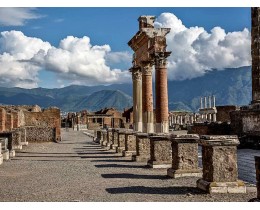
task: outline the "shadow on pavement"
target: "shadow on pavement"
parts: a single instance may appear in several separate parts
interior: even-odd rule
[[[108,188],[105,190],[109,193],[114,194],[129,193],[148,194],[166,194],[164,195],[171,194],[176,195],[193,194],[204,194],[206,193],[202,191],[195,187],[184,187],[180,186],[172,187],[154,187],[136,186],[133,186],[129,187],[112,188]]]
[[[123,173],[121,174],[102,174],[100,175],[104,178],[118,178],[135,179],[161,179],[159,180],[171,179],[165,175],[145,175],[135,174]]]

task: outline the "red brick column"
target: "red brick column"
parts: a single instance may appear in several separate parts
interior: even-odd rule
[[[168,107],[168,97],[167,76],[167,61],[166,57],[170,54],[168,53],[160,53],[155,56],[155,77],[156,97],[156,132],[159,133],[168,133],[169,131],[169,121],[168,114],[169,116]]]
[[[152,82],[152,64],[149,62],[145,62],[143,66],[142,67],[142,97],[143,117],[143,132],[148,133],[152,133],[154,132],[153,113],[153,101]]]

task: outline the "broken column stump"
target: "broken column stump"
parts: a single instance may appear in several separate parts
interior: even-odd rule
[[[103,137],[101,131],[102,130],[95,130],[96,136],[96,141],[100,143],[101,147],[103,144]]]
[[[171,168],[172,162],[172,151],[171,147],[170,134],[160,133],[158,134],[149,134],[150,142],[150,158],[147,163],[148,166],[152,168]]]
[[[137,133],[135,134],[136,138],[136,155],[133,155],[132,158],[133,161],[142,162],[147,162],[150,158],[150,141],[149,137],[147,133]]]
[[[113,135],[112,130],[112,128],[108,128],[106,132],[106,136],[107,142],[106,146],[110,149],[112,142]]]
[[[116,148],[116,152],[118,153],[122,153],[125,149],[125,133],[126,133],[125,129],[118,129],[118,146]]]
[[[1,153],[4,161],[5,160],[9,160],[10,156],[9,155],[8,143],[8,139],[6,138],[0,138],[1,148]]]
[[[118,145],[118,129],[114,129],[113,127],[112,132],[112,144],[110,145],[110,149],[111,149],[115,150]]]
[[[132,130],[126,130],[125,133],[125,151],[123,151],[123,156],[127,157],[131,156],[136,155],[136,136],[134,134],[136,133]]]
[[[202,171],[203,170],[198,167],[198,145],[199,135],[195,134],[188,134],[184,135],[171,135],[172,159],[172,166],[167,171],[167,175],[173,178],[184,177],[191,176],[202,177]]]
[[[238,180],[237,155],[237,146],[239,145],[239,141],[237,136],[225,135],[226,136],[218,135],[204,135],[200,137],[199,143],[202,147],[202,154],[203,174],[203,178],[198,180],[197,181],[197,187],[209,193],[246,193],[246,187],[243,181]]]
[[[107,143],[107,131],[105,130],[101,130],[101,135],[102,145],[100,146],[106,147]]]

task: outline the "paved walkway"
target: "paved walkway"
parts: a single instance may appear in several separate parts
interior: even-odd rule
[[[17,153],[16,157],[0,166],[0,201],[246,201],[257,196],[255,191],[247,194],[213,195],[206,194],[196,188],[196,182],[197,178],[193,177],[187,178],[171,179],[166,176],[166,169],[151,169],[146,167],[141,163],[131,162],[128,158],[122,157],[110,150],[103,149],[89,138],[81,132],[73,131],[67,132],[62,130],[62,143],[31,143],[21,151]],[[254,154],[259,154],[260,151],[250,150],[240,150],[239,157],[240,177],[248,181],[254,182],[254,164],[252,158]]]

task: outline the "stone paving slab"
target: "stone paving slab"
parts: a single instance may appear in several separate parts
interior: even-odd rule
[[[73,131],[67,132],[62,129],[62,137],[63,141],[59,143],[31,143],[21,151],[17,151],[17,156],[11,160],[4,162],[0,167],[0,201],[94,201],[98,202],[105,201],[112,201],[116,202],[129,201],[143,202],[144,201],[168,201],[172,202],[183,201],[241,201],[246,202],[252,198],[256,197],[256,192],[244,194],[225,194],[211,195],[207,194],[196,188],[196,183],[197,177],[192,177],[173,179],[166,176],[168,169],[155,169],[147,168],[144,163],[132,162],[129,157],[123,157],[111,150],[103,149],[80,131]],[[242,155],[247,157],[251,161],[251,150],[238,152]],[[253,181],[253,172],[249,172],[248,176]],[[240,175],[246,177],[245,168]],[[252,151],[256,153],[259,151]]]

